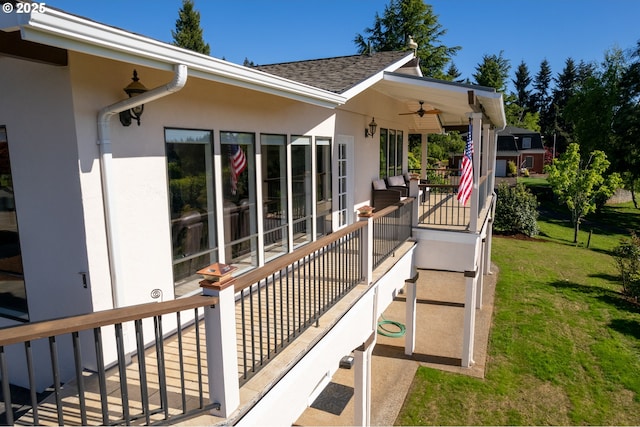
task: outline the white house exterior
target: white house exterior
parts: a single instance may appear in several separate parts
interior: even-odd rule
[[[0,328],[157,301],[165,301],[201,292],[195,271],[213,262],[234,264],[241,275],[357,220],[356,208],[371,203],[371,181],[381,177],[380,134],[386,135],[400,157],[385,166],[387,175],[407,173],[408,134],[421,133],[426,153],[427,134],[473,122],[476,141],[483,140],[493,158],[476,159],[478,171],[490,171],[495,158],[495,130],[505,126],[502,96],[489,89],[422,78],[412,51],[379,53],[369,57],[353,57],[353,68],[365,72],[351,76],[344,72],[341,86],[333,87],[319,77],[300,82],[285,73],[307,63],[248,68],[196,53],[47,7],[44,13],[0,13],[0,141],[9,151],[11,183],[15,206],[5,207],[2,231],[19,236],[19,250],[13,245],[7,258],[20,259],[22,266],[0,281],[0,293],[8,293],[18,304],[0,304]],[[473,234],[428,230],[416,231],[417,249],[413,267],[463,271],[472,281],[477,279],[478,265],[490,258],[490,223],[472,224]],[[122,126],[118,116],[143,101],[140,125]],[[175,187],[184,190],[188,178],[200,186],[197,198],[174,200]],[[134,70],[148,92],[129,98],[122,89],[130,83]],[[234,179],[230,155],[240,146],[246,163]],[[418,100],[441,112],[436,116],[398,115],[418,109]],[[373,138],[365,135],[365,130],[374,117],[378,129]],[[16,369],[12,381],[24,385],[25,370]],[[190,237],[197,240],[196,250],[186,250]],[[8,352],[11,359],[22,360],[22,354]],[[40,384],[44,388],[51,382],[45,377]],[[198,166],[184,164],[199,160]]]

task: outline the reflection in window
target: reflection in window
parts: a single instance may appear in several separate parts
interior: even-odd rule
[[[312,240],[312,204],[311,155],[311,137],[296,136],[292,137],[291,148],[292,176],[292,194],[293,222],[294,248]]]
[[[0,315],[13,319],[27,321],[29,320],[20,244],[15,206],[7,133],[6,127],[0,125]]]
[[[258,265],[257,252],[257,225],[254,134],[234,132],[221,132],[221,155],[223,183],[224,214],[225,254],[225,263],[236,265],[242,272]]]
[[[388,155],[387,157],[388,145],[388,133],[387,129],[380,129],[380,144],[379,157],[380,161],[379,166],[379,178],[383,179],[387,177],[387,161]]]
[[[396,153],[395,160],[396,158],[395,171],[395,175],[402,175],[402,171],[403,149],[403,131],[399,130],[396,133]]]
[[[380,131],[380,156],[379,177],[383,179],[391,176],[402,175],[403,146],[403,131],[399,130],[387,129],[382,128]]]
[[[215,222],[215,195],[213,185],[213,164],[212,131],[176,129],[165,129],[165,135],[168,170],[174,280],[176,285],[176,296],[181,296],[196,288],[199,276],[194,273],[200,269],[218,260]],[[192,284],[192,289],[186,285]]]
[[[317,236],[329,234],[332,230],[332,185],[331,162],[331,143],[330,139],[326,139],[316,138],[316,196]]]
[[[288,251],[288,219],[287,184],[286,139],[285,135],[261,135],[262,176],[263,180],[262,187],[264,226],[264,240],[265,262]]]

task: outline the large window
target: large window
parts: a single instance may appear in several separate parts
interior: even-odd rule
[[[288,252],[288,216],[286,144],[286,135],[261,135],[262,183],[264,242],[265,261]]]
[[[316,138],[316,200],[317,234],[318,236],[329,234],[332,230],[332,182],[331,159],[331,140],[327,138]]]
[[[402,174],[403,146],[403,130],[383,129],[380,130],[380,160],[379,175],[381,179]]]
[[[292,192],[293,229],[294,239],[294,247],[312,241],[312,187],[311,172],[312,174],[311,138],[303,136],[292,137],[291,148]]]
[[[15,206],[7,133],[6,126],[0,126],[0,295],[0,315],[11,318],[25,321],[29,320],[20,244]]]
[[[255,167],[255,135],[251,133],[245,133],[225,131],[221,134],[221,160],[222,164],[224,211],[225,262],[237,266],[241,272],[245,271],[258,265],[257,252],[258,245]]]
[[[213,161],[212,132],[205,130],[165,129],[165,137],[167,156],[171,224],[174,280],[176,284],[176,296],[181,296],[193,290],[198,278],[196,271],[218,260],[215,213],[215,194],[213,186]]]

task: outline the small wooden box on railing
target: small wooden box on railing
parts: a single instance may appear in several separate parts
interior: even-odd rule
[[[232,275],[237,269],[237,267],[230,265],[219,263],[214,263],[196,272],[203,276],[203,280],[199,282],[201,287],[218,290],[224,289],[232,285],[235,279]]]

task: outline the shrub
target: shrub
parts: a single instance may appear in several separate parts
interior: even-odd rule
[[[508,176],[512,177],[517,175],[517,168],[515,162],[511,161],[510,160],[507,164],[507,176]]]
[[[618,246],[613,250],[613,256],[617,264],[621,279],[624,293],[629,296],[635,298],[640,297],[640,238],[633,232],[630,238],[623,238]]]
[[[530,236],[535,236],[540,232],[537,223],[538,212],[537,209],[538,205],[537,198],[521,182],[512,187],[505,183],[501,183],[498,188],[495,214],[494,227],[497,231],[514,234],[520,233]]]

